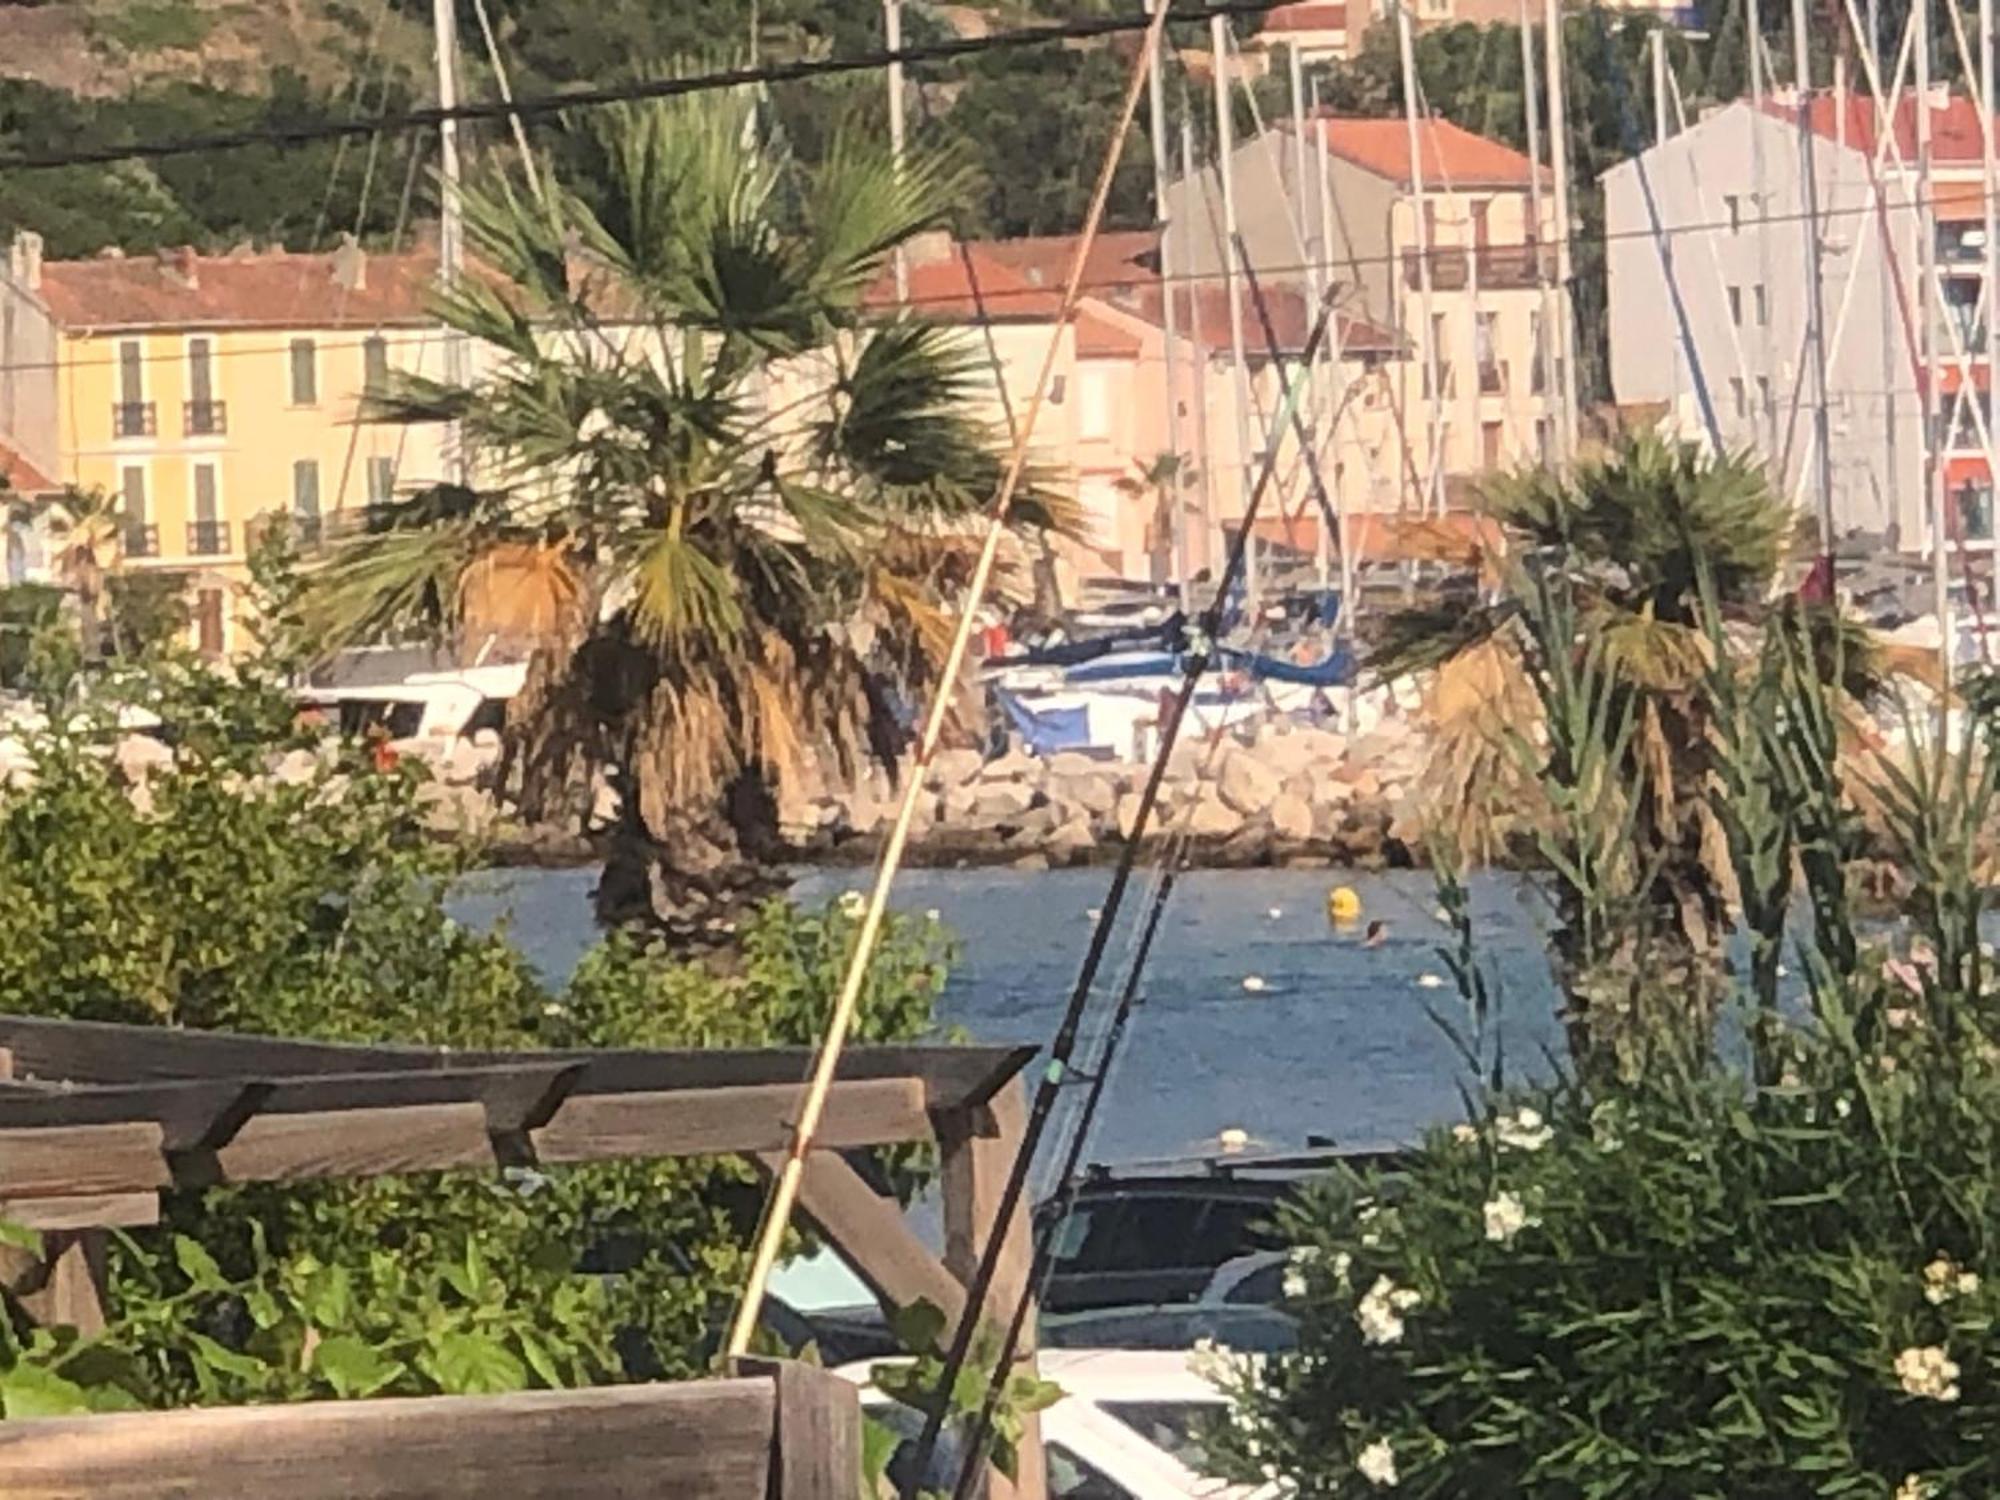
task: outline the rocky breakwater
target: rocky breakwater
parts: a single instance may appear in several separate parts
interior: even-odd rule
[[[1213,866],[1282,864],[1383,866],[1413,863],[1419,856],[1414,789],[1422,768],[1423,747],[1415,731],[1404,725],[1352,739],[1326,729],[1275,722],[1247,732],[1179,744],[1170,759],[1146,837],[1149,845],[1183,830],[1194,839],[1196,863]],[[1133,834],[1148,766],[1071,752],[1040,759],[1014,750],[990,760],[969,749],[939,752],[925,772],[912,837],[911,858],[928,863],[1084,864],[1111,858]],[[847,791],[791,796],[782,810],[788,836],[808,856],[862,857],[872,852],[894,817],[901,792],[877,771]]]

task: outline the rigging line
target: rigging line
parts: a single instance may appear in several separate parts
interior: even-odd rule
[[[474,0],[475,13],[494,74],[501,102],[507,106],[507,117],[520,159],[523,172],[531,191],[546,211],[549,205],[520,114],[513,107],[514,102],[508,73],[497,43],[486,0]]]
[[[34,170],[176,156],[262,145],[295,145],[380,131],[401,132],[433,129],[447,121],[476,122],[554,115],[568,111],[880,70],[893,63],[918,64],[1148,31],[1151,19],[1142,15],[1080,19],[1018,28],[975,38],[957,38],[897,49],[877,49],[842,57],[804,59],[519,98],[510,103],[462,102],[448,110],[430,106],[348,121],[332,120],[56,152],[11,152],[0,154],[0,171]],[[1209,0],[1176,15],[1177,24],[1218,17],[1261,17],[1286,0]]]
[[[1733,226],[1726,218],[1573,236],[1573,246],[1604,246],[1629,240],[1717,233],[1744,227],[1800,222],[1803,213],[1741,216]],[[1083,293],[1112,292],[1217,281],[1223,273],[1190,271],[1165,278],[1155,275],[1123,275],[1086,279],[1078,284]],[[1317,269],[1326,271],[1388,265],[1399,259],[1396,254],[1348,255],[1268,266],[1264,272],[1275,277]],[[0,363],[0,374],[107,368],[121,363],[115,356],[85,360],[32,360]],[[1047,299],[1046,287],[987,288],[984,295],[993,322],[1011,321],[1003,305],[1011,301]],[[193,323],[75,325],[80,333],[92,335],[127,334],[137,336],[178,330]],[[215,359],[285,353],[285,345],[255,345],[215,349]],[[914,308],[960,305],[968,299],[952,292],[910,297],[905,304]],[[1864,205],[1838,210],[1822,209],[1820,220],[1879,214],[1882,210],[1872,201]],[[185,357],[180,351],[144,352],[140,357],[145,363],[176,362]],[[322,342],[321,349],[359,348],[362,340]],[[1953,195],[1953,203],[1983,202],[1984,193]],[[1913,212],[1938,202],[1911,197],[1906,206]],[[288,251],[283,254],[306,256],[312,252]],[[394,325],[420,327],[420,323]]]
[[[1334,536],[1339,534],[1339,523],[1322,477],[1314,444],[1305,424],[1303,415],[1294,404],[1291,410],[1291,425],[1300,458],[1308,470],[1310,493],[1317,502],[1322,522]],[[1239,233],[1235,238],[1234,249],[1242,265],[1246,281],[1267,347],[1277,360],[1278,339],[1261,283],[1256,274]],[[1282,436],[1272,427],[1267,432],[1267,441],[1276,447]]]
[[[378,113],[386,106],[389,89],[387,58],[377,59],[376,55],[392,0],[378,0],[376,16],[365,43],[348,102],[348,110],[357,120],[365,97],[372,62],[380,87],[376,107]],[[318,246],[324,235],[352,137],[344,136],[338,142],[326,185],[307,245]],[[294,310],[303,295],[308,272],[302,267],[299,283],[294,291]],[[380,135],[371,133],[371,171],[374,145],[380,141]],[[365,206],[365,190],[361,200]]]
[[[1098,177],[1058,313],[1019,432],[989,508],[986,532],[914,757],[915,764],[882,854],[839,994],[828,1022],[782,1165],[768,1198],[745,1289],[724,1352],[735,1359],[747,1351],[762,1305],[765,1288],[789,1222],[805,1164],[855,1014],[923,784],[921,772],[935,752],[952,705],[952,694],[968,649],[977,612],[993,571],[1001,540],[1008,530],[1009,510],[1027,464],[1027,449],[1061,349],[1061,333],[1075,310],[1088,254],[1097,235],[1147,74],[1146,56],[1163,32],[1169,7],[1162,3],[1147,23],[1146,44],[1136,55],[1118,120],[1105,146]],[[936,1427],[928,1423],[929,1447],[935,1447]],[[973,1318],[969,1315],[961,1324],[966,1339]],[[989,1249],[1004,1237],[994,1234]]]
[[[1601,49],[1619,111],[1621,132],[1635,168],[1682,347],[1686,352],[1691,383],[1707,434],[1716,454],[1726,451],[1713,399],[1695,342],[1690,318],[1661,228],[1658,204],[1641,148],[1635,148],[1637,132],[1624,80],[1611,49],[1609,30],[1600,13],[1596,25]]]
[[[934,1456],[947,1401],[969,1358],[973,1333],[992,1290],[1006,1236],[1005,1229],[1019,1208],[1028,1175],[1069,1066],[1109,937],[1135,868],[1141,840],[1157,803],[1171,753],[1220,634],[1230,593],[1243,576],[1254,520],[1276,470],[1277,453],[1268,448],[1241,520],[1237,522],[1215,596],[1202,615],[1200,651],[1190,652],[1136,811],[1132,835],[1121,852],[1102,908],[1105,918],[1095,929],[1040,1078],[1014,1160],[997,1201],[993,1223],[966,1294],[965,1306],[930,1401],[904,1500],[913,1500],[914,1487]],[[1330,289],[1318,308],[1301,367],[1315,357],[1334,313]],[[1287,380],[1286,403],[1296,402],[1304,384],[1301,370]]]

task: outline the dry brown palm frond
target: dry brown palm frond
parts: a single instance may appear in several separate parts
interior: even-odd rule
[[[1430,682],[1423,710],[1432,727],[1423,794],[1427,821],[1449,825],[1451,838],[1469,857],[1489,859],[1503,847],[1509,830],[1532,818],[1538,802],[1533,779],[1524,773],[1520,748],[1539,736],[1541,708],[1511,639],[1496,635],[1469,647],[1441,663]]]
[[[552,645],[571,643],[576,636],[583,589],[568,549],[557,544],[503,541],[490,545],[469,562],[458,579],[458,617],[466,634],[476,639],[494,635]]]
[[[766,631],[760,637],[757,651],[745,672],[741,692],[746,746],[750,756],[781,784],[796,779],[808,758],[809,744],[798,660],[789,642],[774,632]]]

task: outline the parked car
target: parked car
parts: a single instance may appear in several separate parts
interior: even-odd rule
[[[1305,1179],[1339,1161],[1381,1160],[1392,1153],[1385,1149],[1351,1151],[1327,1149],[1279,1157],[1218,1157],[1122,1172],[1094,1168],[1076,1190],[1071,1209],[1059,1226],[1048,1223],[1061,1209],[1054,1199],[1037,1209],[1037,1230],[1053,1231],[1053,1265],[1042,1307],[1045,1312],[1062,1313],[1114,1307],[1145,1308],[1197,1302],[1219,1267],[1244,1255],[1278,1248],[1272,1225],[1278,1204]]]
[[[1258,1251],[1230,1260],[1216,1270],[1194,1302],[1106,1308],[1044,1314],[1039,1327],[1043,1345],[1058,1348],[1086,1347],[1144,1350],[1184,1350],[1204,1340],[1244,1353],[1279,1353],[1297,1347],[1297,1321],[1280,1306],[1287,1257],[1283,1251]]]
[[[1224,1484],[1202,1473],[1201,1433],[1226,1414],[1225,1394],[1191,1369],[1185,1352],[1070,1349],[1045,1351],[1040,1358],[1040,1375],[1060,1386],[1066,1394],[1040,1416],[1051,1500],[1246,1500],[1258,1491]],[[862,1404],[871,1417],[897,1431],[905,1439],[889,1463],[892,1481],[904,1482],[922,1424],[922,1415],[879,1394],[870,1383],[874,1365],[862,1362],[836,1372],[862,1386]],[[921,1484],[950,1491],[963,1450],[947,1436]]]

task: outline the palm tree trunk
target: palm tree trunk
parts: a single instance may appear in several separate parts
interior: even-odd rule
[[[785,851],[777,827],[776,803],[764,774],[754,768],[741,771],[714,805],[692,808],[670,806],[648,817],[648,799],[626,781],[630,771],[620,771],[620,817],[607,846],[604,869],[594,896],[598,919],[605,925],[636,928],[660,936],[675,946],[701,948],[727,944],[749,911],[790,884],[781,862]]]

